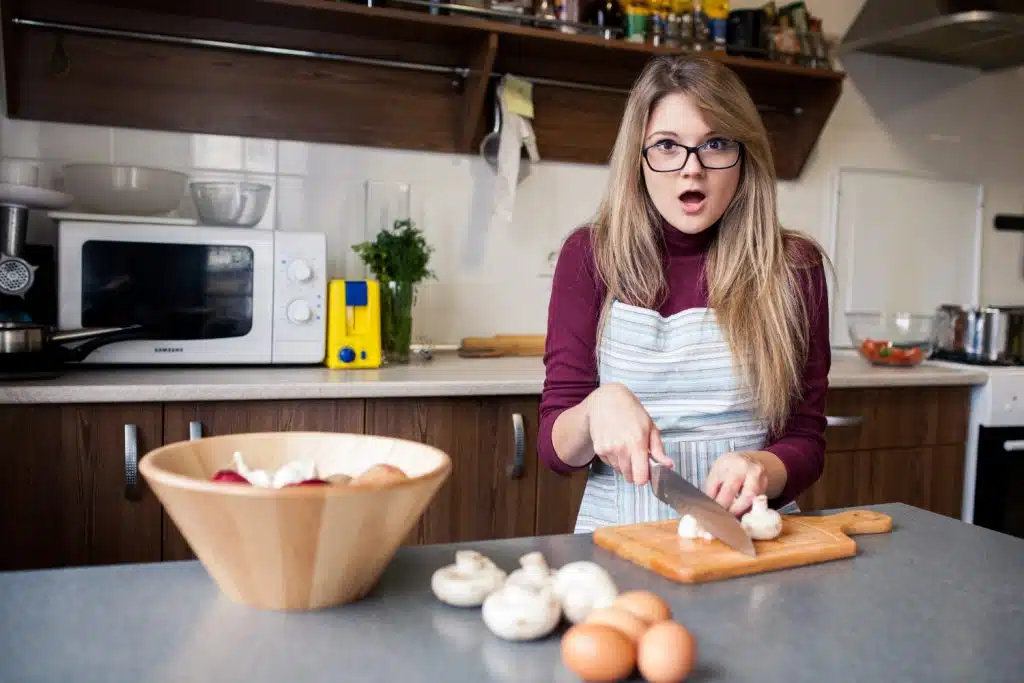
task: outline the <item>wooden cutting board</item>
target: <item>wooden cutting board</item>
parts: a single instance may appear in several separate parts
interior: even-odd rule
[[[544,356],[546,335],[523,335],[501,334],[490,337],[468,337],[462,339],[458,352],[460,356],[468,358],[481,358],[511,356]]]
[[[678,520],[598,528],[593,535],[595,544],[668,579],[683,583],[694,584],[807,565],[854,556],[857,551],[856,543],[848,535],[886,533],[892,530],[892,518],[882,513],[866,510],[853,510],[826,516],[783,515],[783,528],[779,537],[770,541],[754,541],[757,557],[750,557],[732,549],[720,541],[694,540],[678,537]]]

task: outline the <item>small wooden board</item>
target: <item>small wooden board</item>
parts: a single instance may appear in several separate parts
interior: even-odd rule
[[[546,335],[522,335],[500,334],[488,338],[472,337],[462,338],[458,352],[460,356],[466,358],[479,358],[513,356],[544,356]]]
[[[783,528],[779,537],[770,541],[754,541],[757,557],[749,557],[716,540],[711,541],[687,539],[677,536],[678,520],[607,527],[596,530],[592,536],[596,545],[673,581],[694,584],[807,565],[854,556],[857,551],[856,543],[847,535],[885,533],[892,530],[892,518],[882,513],[866,510],[852,510],[827,516],[783,515]]]

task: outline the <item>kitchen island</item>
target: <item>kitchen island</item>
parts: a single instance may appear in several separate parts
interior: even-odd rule
[[[277,613],[237,605],[221,595],[198,562],[179,562],[0,573],[0,681],[102,683],[202,681],[274,682],[399,681],[528,683],[578,681],[560,662],[558,635],[533,643],[507,643],[496,638],[483,626],[479,610],[447,607],[434,598],[429,587],[431,572],[451,562],[456,548],[479,549],[508,571],[516,567],[522,554],[539,549],[554,568],[575,560],[595,560],[610,572],[621,590],[648,589],[670,602],[675,618],[689,628],[698,642],[698,663],[688,681],[819,683],[851,681],[992,683],[1021,680],[1024,663],[1024,541],[900,504],[871,507],[894,517],[892,533],[856,537],[861,552],[854,558],[696,586],[676,585],[593,546],[591,535],[563,535],[401,548],[370,596],[355,604],[317,612]]]

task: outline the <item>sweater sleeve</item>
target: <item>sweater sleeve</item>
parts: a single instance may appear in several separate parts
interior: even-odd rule
[[[548,310],[547,332],[544,358],[545,376],[540,405],[540,415],[537,444],[538,456],[543,465],[558,474],[570,474],[588,466],[571,467],[558,457],[552,441],[552,430],[557,417],[566,410],[579,404],[599,385],[595,352],[597,326],[605,290],[597,276],[588,228],[583,228],[572,233],[561,249],[554,272]]]
[[[787,482],[779,497],[770,503],[775,507],[780,507],[792,501],[816,482],[823,472],[824,463],[826,418],[825,403],[831,360],[828,295],[824,264],[816,253],[814,263],[804,271],[801,280],[809,321],[809,331],[807,355],[803,376],[803,391],[781,435],[764,449],[776,455],[785,465],[787,472]]]

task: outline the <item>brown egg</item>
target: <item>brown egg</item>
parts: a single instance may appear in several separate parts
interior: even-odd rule
[[[613,602],[611,606],[629,611],[650,625],[671,619],[671,610],[667,603],[657,595],[651,592],[638,590],[621,593]]]
[[[697,656],[696,643],[691,633],[679,623],[672,621],[664,621],[650,627],[642,636],[638,645],[637,663],[641,675],[650,683],[678,683],[684,680],[691,672]]]
[[[391,465],[381,463],[373,466],[350,481],[350,486],[381,486],[409,479],[401,469]]]
[[[584,680],[597,683],[617,681],[627,677],[632,673],[636,665],[636,648],[629,638],[617,629],[603,624],[584,624],[576,624],[566,632],[561,640],[561,654],[563,662],[567,668]]]
[[[615,628],[630,638],[636,644],[648,626],[646,622],[630,612],[616,607],[606,607],[592,610],[587,616],[584,623],[589,624],[602,624]]]
[[[338,473],[327,477],[327,481],[332,484],[345,485],[350,483],[353,478],[349,475]]]

